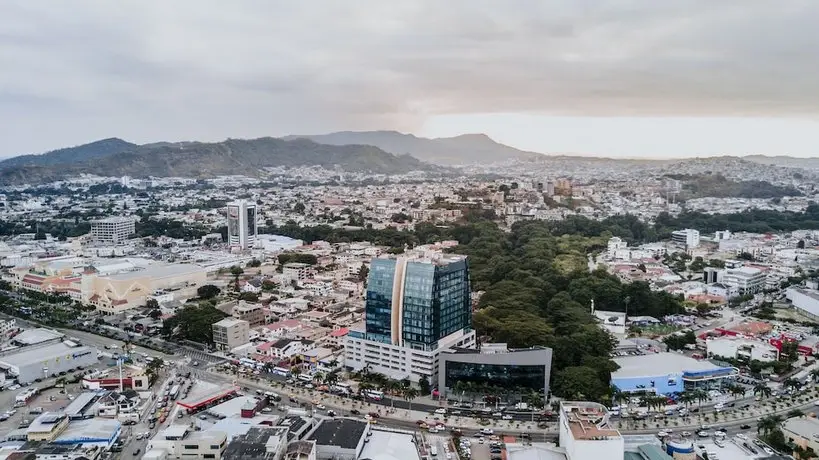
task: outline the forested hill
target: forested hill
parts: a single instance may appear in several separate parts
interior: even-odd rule
[[[166,143],[137,146],[121,152],[91,159],[76,157],[75,161],[60,163],[30,163],[16,164],[0,170],[0,184],[40,183],[49,182],[85,173],[111,176],[158,177],[178,176],[189,177],[209,177],[228,174],[258,175],[263,167],[281,167],[320,166],[330,169],[338,168],[344,171],[367,172],[382,174],[399,174],[414,171],[442,172],[444,168],[432,166],[408,155],[393,155],[373,146],[351,145],[336,146],[320,144],[303,139],[289,141],[275,138],[261,138],[249,140],[233,139],[214,143],[186,142],[170,144]],[[51,154],[45,154],[34,159],[44,158]]]

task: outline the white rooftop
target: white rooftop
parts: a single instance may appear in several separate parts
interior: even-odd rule
[[[207,412],[214,415],[227,418],[239,416],[241,409],[245,407],[245,405],[249,404],[255,407],[259,401],[255,398],[246,396],[241,396],[217,405],[208,409]]]
[[[645,377],[686,372],[698,372],[721,369],[722,368],[706,360],[698,360],[678,353],[662,352],[636,356],[625,356],[613,358],[613,361],[621,367],[618,370],[612,373],[612,378],[622,378]]]
[[[531,443],[530,445],[518,443],[510,443],[506,445],[508,460],[566,460],[567,457],[563,449],[551,443]]]
[[[94,443],[92,442],[106,443],[110,442],[121,428],[121,423],[116,420],[101,418],[94,418],[94,419],[74,421],[69,423],[68,427],[60,436],[56,438],[56,443],[65,442],[75,442],[80,441],[84,443]]]
[[[21,348],[18,352],[0,357],[0,363],[12,366],[19,367],[38,362],[48,361],[56,357],[69,356],[75,353],[83,353],[92,349],[86,346],[76,347],[70,347],[61,342],[41,347]]]
[[[143,270],[139,270],[111,275],[107,278],[114,280],[127,280],[145,277],[158,278],[162,278],[204,271],[201,266],[190,264],[172,264],[170,265],[157,265],[148,267]]]
[[[63,337],[65,334],[46,328],[35,328],[26,330],[14,337],[14,341],[22,344],[31,345]]]
[[[360,457],[373,460],[420,460],[415,445],[412,441],[413,437],[411,434],[384,431],[380,431],[376,428],[371,430],[372,434],[362,450]]]

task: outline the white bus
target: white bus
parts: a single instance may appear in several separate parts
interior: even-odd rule
[[[313,381],[313,377],[311,375],[303,374],[299,374],[297,378],[298,378],[298,380],[309,383]]]
[[[285,377],[289,375],[289,371],[287,369],[279,367],[274,367],[273,369],[273,373],[277,375],[284,376],[286,376]]]
[[[332,386],[331,390],[334,392],[344,394],[350,394],[351,390],[351,388],[349,384],[337,382],[337,383]]]
[[[367,398],[378,401],[383,399],[384,393],[378,390],[366,390],[365,389],[364,394]]]

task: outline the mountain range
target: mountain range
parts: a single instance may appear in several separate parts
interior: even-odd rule
[[[360,132],[345,131],[319,135],[293,135],[284,137],[284,139],[306,138],[319,143],[333,145],[371,145],[396,155],[408,154],[427,162],[442,165],[461,165],[479,163],[491,163],[512,160],[536,160],[543,159],[543,154],[523,151],[497,142],[484,134],[467,134],[454,137],[430,139],[392,131],[372,131]]]
[[[345,171],[366,171],[379,174],[395,174],[418,170],[425,171],[441,170],[408,155],[393,155],[373,146],[361,145],[346,145],[340,146],[319,144],[307,139],[287,140],[267,137],[248,140],[234,139],[213,143],[190,142],[137,145],[118,139],[109,139],[38,155],[25,155],[0,162],[0,184],[43,183],[62,179],[84,173],[108,176],[131,176],[136,177],[159,176],[207,177],[234,174],[256,175],[263,167],[321,166],[330,169],[338,167]]]
[[[492,163],[511,160],[536,161],[636,163],[648,165],[672,164],[674,160],[624,160],[605,158],[547,155],[519,150],[496,142],[484,134],[468,134],[455,137],[430,139],[392,131],[351,132],[347,131],[320,135],[295,135],[282,138],[234,139],[211,143],[197,142],[161,142],[139,145],[116,138],[109,138],[74,147],[64,148],[41,154],[19,156],[0,161],[0,185],[49,182],[84,173],[110,176],[157,177],[170,176],[203,177],[232,174],[257,175],[260,168],[271,167],[319,166],[347,171],[395,174],[417,171],[448,171],[443,166]],[[743,157],[713,157],[709,159],[730,158],[766,165],[788,166],[794,168],[819,169],[819,159],[755,155]],[[681,161],[698,161],[706,168],[708,157]]]

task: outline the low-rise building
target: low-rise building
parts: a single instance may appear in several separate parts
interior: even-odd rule
[[[217,349],[222,350],[230,350],[245,344],[249,341],[250,324],[246,321],[234,318],[226,318],[212,325],[213,337],[214,343]]]
[[[616,429],[609,425],[609,412],[602,404],[591,402],[582,402],[563,401],[560,403],[559,444],[564,449],[568,460],[584,460],[588,459],[603,460],[623,460],[625,447],[624,439]]]
[[[227,444],[227,434],[223,432],[210,430],[204,431],[191,431],[187,425],[172,425],[156,435],[148,444],[146,448],[146,458],[161,458],[179,460],[218,460],[223,459]]]
[[[787,419],[781,426],[785,439],[788,443],[792,443],[806,449],[810,448],[815,452],[819,452],[819,422],[816,418],[801,416]]]
[[[761,269],[750,267],[742,267],[726,270],[722,278],[722,283],[728,286],[736,288],[739,295],[754,294],[763,290],[766,282],[766,274]]]
[[[232,316],[237,319],[247,321],[251,327],[261,326],[265,324],[266,314],[264,306],[259,303],[251,303],[244,301],[239,301],[238,305],[234,306],[232,310]]]
[[[736,359],[748,362],[755,360],[766,362],[778,361],[779,353],[777,348],[769,343],[756,340],[747,339],[736,337],[721,337],[706,340],[706,349],[709,357],[720,357]]]

